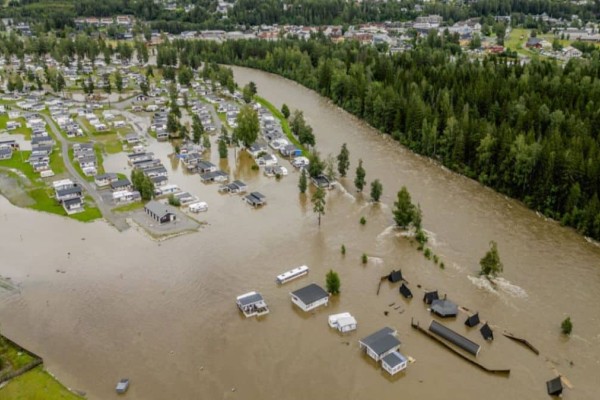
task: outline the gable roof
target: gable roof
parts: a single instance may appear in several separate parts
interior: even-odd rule
[[[263,300],[263,298],[260,294],[256,293],[243,297],[239,298],[238,301],[241,306],[244,306],[252,304]]]
[[[409,299],[413,297],[412,293],[408,287],[403,283],[400,287],[399,290],[400,294],[406,298]]]
[[[396,331],[391,328],[385,327],[380,330],[358,341],[365,346],[370,348],[374,352],[379,355],[386,353],[387,351],[400,345],[401,343],[394,335]]]
[[[168,215],[169,214],[174,214],[174,209],[170,206],[153,200],[147,203],[144,208],[160,218],[162,218]]]
[[[403,280],[401,270],[393,270],[388,276],[388,280],[393,283],[399,282],[399,281]]]
[[[426,304],[430,304],[435,300],[439,299],[438,293],[437,291],[434,291],[430,292],[426,292],[424,296],[423,300]]]
[[[562,394],[563,389],[562,382],[560,376],[546,382],[547,390],[548,394],[552,396],[557,396],[561,394]]]
[[[313,283],[307,286],[290,293],[294,296],[301,300],[306,305],[313,303],[321,299],[328,297],[328,293],[322,288],[318,284]]]
[[[473,327],[479,324],[480,322],[480,321],[478,313],[475,313],[467,318],[465,322],[465,325],[471,327]]]
[[[487,323],[486,323],[481,327],[480,332],[485,340],[493,340],[494,338],[493,332]]]
[[[441,317],[455,317],[458,312],[458,308],[456,304],[449,300],[445,299],[441,300],[442,299],[432,300],[431,307],[431,311],[435,314]]]

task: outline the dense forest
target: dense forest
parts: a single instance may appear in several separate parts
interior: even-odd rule
[[[342,0],[237,0],[225,18],[217,11],[217,0],[178,0],[179,9],[167,11],[162,2],[147,0],[10,0],[6,7],[0,8],[0,16],[36,22],[39,30],[61,29],[73,25],[73,18],[80,16],[91,16],[102,17],[127,14],[149,22],[154,29],[172,33],[179,33],[185,30],[212,29],[240,29],[251,25],[272,24],[318,25],[333,24],[354,24],[366,22],[401,21],[411,20],[418,15],[439,14],[449,23],[473,17],[482,17],[500,15],[512,15],[515,21],[525,23],[525,16],[545,13],[552,17],[570,20],[572,15],[577,15],[584,21],[595,20],[600,13],[600,0],[595,0],[584,6],[561,0],[482,0],[466,3],[423,2],[414,0],[405,0],[385,2],[372,0],[357,2]],[[186,5],[194,5],[192,9],[187,12],[182,8]],[[415,9],[416,4],[422,5],[420,12]]]
[[[496,57],[474,60],[448,50],[445,38],[432,36],[421,42],[414,51],[389,56],[374,49],[349,42],[335,45],[324,40],[298,41],[232,41],[221,44],[199,41],[179,41],[163,44],[158,50],[159,62],[165,65],[177,63],[197,65],[200,57],[207,61],[247,66],[275,73],[294,80],[328,97],[336,104],[386,133],[416,152],[434,158],[450,168],[525,202],[528,206],[577,229],[585,234],[600,240],[600,136],[600,55],[595,51],[589,60],[571,61],[562,66],[554,62],[534,60],[523,66],[511,59]]]

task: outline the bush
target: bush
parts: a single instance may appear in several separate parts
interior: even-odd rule
[[[177,198],[172,194],[168,197],[168,201],[169,205],[179,207],[181,204],[180,200]]]
[[[341,254],[344,255],[346,254],[346,249],[344,244],[342,244],[341,247]]]
[[[436,265],[437,265],[439,261],[439,257],[438,256],[434,254],[433,256],[433,260]]]
[[[365,225],[366,223],[366,219],[363,215],[363,217],[361,217],[360,222],[361,225]]]
[[[258,170],[259,170],[259,166],[255,164],[253,165],[252,165],[251,169],[255,171]]]
[[[444,262],[441,262],[440,264],[440,268],[443,269],[445,269],[445,265]]]
[[[566,335],[570,335],[572,331],[572,327],[573,327],[570,317],[567,317],[561,324],[561,329],[562,333]]]
[[[367,264],[368,260],[368,257],[366,253],[363,253],[362,256],[362,262],[363,264]]]
[[[424,256],[428,259],[431,259],[432,253],[430,249],[429,248],[425,248],[424,252]]]

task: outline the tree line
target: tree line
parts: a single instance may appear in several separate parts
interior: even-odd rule
[[[107,0],[103,1],[87,0],[11,0],[0,11],[0,16],[35,22],[37,32],[74,27],[74,18],[82,16],[107,17],[121,14],[132,15],[139,19],[150,23],[152,29],[173,33],[179,33],[186,30],[217,29],[232,30],[254,25],[271,24],[316,25],[348,25],[369,22],[402,21],[413,20],[417,15],[439,14],[449,23],[469,18],[501,15],[512,16],[514,20],[524,24],[526,17],[546,13],[551,17],[570,19],[572,15],[578,15],[584,22],[597,20],[600,10],[600,1],[577,4],[566,1],[544,0],[480,0],[476,2],[431,2],[425,3],[415,0],[405,0],[384,2],[376,0],[366,0],[359,2],[340,0],[237,0],[224,19],[217,9],[217,0],[197,0],[180,2],[177,10],[167,10],[162,2],[151,0]],[[186,11],[182,10],[185,4],[194,6]],[[417,11],[416,5],[422,6]]]
[[[199,41],[179,41],[162,45],[177,48],[179,59],[185,62],[186,54],[197,54],[207,61],[248,66],[272,72],[294,80],[328,97],[338,105],[394,138],[414,151],[434,158],[450,168],[525,202],[528,206],[577,229],[587,235],[600,239],[600,154],[599,150],[600,112],[600,55],[595,51],[588,60],[571,60],[564,67],[552,61],[536,60],[524,65],[502,57],[487,57],[481,60],[473,60],[446,47],[431,47],[425,39],[412,51],[391,56],[354,43],[333,44],[323,40],[298,41],[287,39],[276,42],[256,41],[232,41],[221,44]]]

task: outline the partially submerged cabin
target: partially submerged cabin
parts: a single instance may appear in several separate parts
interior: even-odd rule
[[[400,286],[399,290],[400,294],[404,297],[408,299],[411,299],[413,296],[411,291],[404,283]]]
[[[473,327],[477,326],[480,322],[480,321],[478,313],[475,313],[467,318],[465,322],[465,325],[469,327]]]
[[[481,326],[480,332],[485,340],[492,341],[494,338],[493,332],[492,330],[486,322],[482,327]]]
[[[259,316],[264,315],[270,313],[267,305],[263,298],[259,293],[252,291],[239,296],[236,299],[236,303],[241,312],[244,314],[246,318],[254,316]]]
[[[360,340],[359,341],[359,347],[365,350],[368,356],[372,358],[376,361],[380,361],[384,370],[393,375],[406,368],[408,359],[398,352],[401,343],[396,337],[396,331],[389,327],[385,327],[380,330]]]
[[[244,197],[245,201],[252,206],[255,207],[263,206],[266,202],[266,196],[258,192],[253,192],[248,195]]]
[[[550,396],[560,396],[562,393],[563,389],[562,382],[560,376],[546,382],[547,390],[547,391]]]
[[[320,306],[328,304],[329,296],[327,292],[323,288],[316,284],[313,283],[309,285],[290,293],[291,301],[304,311],[307,312],[316,308]]]
[[[276,282],[279,284],[284,284],[293,280],[301,277],[308,274],[309,270],[309,266],[303,265],[290,270],[285,272],[281,274],[276,277]]]
[[[402,281],[403,279],[402,275],[401,270],[394,270],[387,276],[388,281],[394,283]]]
[[[456,304],[449,300],[445,299],[438,299],[432,301],[431,306],[431,312],[443,318],[456,317],[458,312],[458,308]]]
[[[357,321],[350,313],[346,312],[345,313],[333,314],[328,317],[328,323],[330,327],[336,329],[340,332],[344,333],[356,330],[357,326]]]
[[[480,346],[476,343],[459,334],[451,329],[440,323],[434,320],[432,320],[429,327],[429,331],[439,336],[462,349],[475,356],[477,356],[480,350]]]
[[[432,291],[430,292],[426,292],[423,299],[424,302],[429,305],[435,300],[437,300],[439,299],[438,292],[436,291]]]

